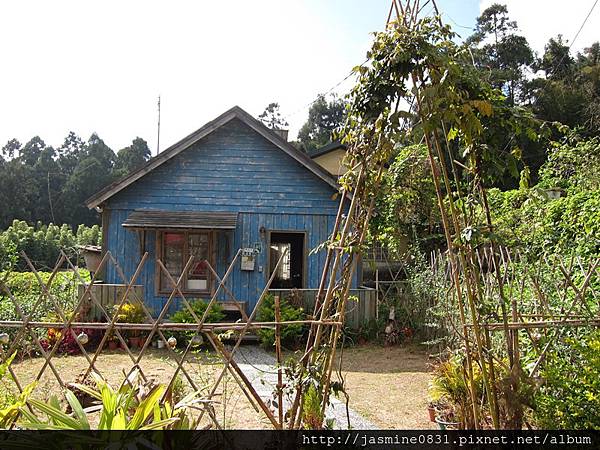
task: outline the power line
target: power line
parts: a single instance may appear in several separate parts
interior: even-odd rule
[[[446,12],[442,11],[441,14],[445,16],[456,26],[460,28],[466,29],[472,31],[473,31],[473,27],[466,26],[459,24]]]
[[[580,27],[571,42],[568,48],[567,52],[565,52],[559,62],[554,68],[554,69],[558,69],[566,57],[566,56],[570,54],[571,49],[582,30],[586,24],[588,20],[595,8],[599,0],[595,0],[591,8]]]
[[[283,115],[283,119],[287,119],[290,117],[295,115],[304,110],[308,108],[318,101],[321,96],[326,96],[333,92],[334,90],[347,80],[354,74],[354,70],[351,70],[344,78],[329,89],[323,93],[318,94],[316,98],[310,102],[294,111],[284,116]],[[361,65],[362,66],[369,60],[365,60]]]

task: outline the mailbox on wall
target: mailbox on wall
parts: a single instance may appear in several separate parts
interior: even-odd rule
[[[241,263],[241,270],[246,271],[255,271],[256,250],[253,248],[242,248]]]

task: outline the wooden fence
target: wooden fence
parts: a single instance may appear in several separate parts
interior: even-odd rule
[[[369,288],[362,288],[360,289],[354,289],[350,290],[350,297],[346,306],[345,322],[345,326],[355,330],[359,328],[364,323],[377,318],[377,290]],[[274,295],[278,295],[284,298],[299,302],[308,314],[312,314],[314,307],[317,289],[272,289],[268,291]]]

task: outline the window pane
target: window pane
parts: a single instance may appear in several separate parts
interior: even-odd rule
[[[182,233],[163,233],[163,263],[171,275],[176,281],[181,274],[183,269],[183,259],[185,239],[185,235]],[[173,286],[166,275],[161,271],[162,276],[161,277],[162,287],[167,290],[173,289]]]
[[[280,280],[289,280],[291,277],[291,243],[271,243],[271,258],[270,256],[271,273],[272,273],[279,259],[284,252],[287,251],[280,264],[277,272],[276,277]]]
[[[207,233],[197,234],[189,234],[188,239],[188,244],[189,256],[194,258],[194,259],[188,273],[187,290],[207,290],[208,286],[209,272],[205,261],[209,259],[209,242]]]

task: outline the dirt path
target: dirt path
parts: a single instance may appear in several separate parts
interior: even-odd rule
[[[277,384],[277,370],[276,361],[274,355],[257,346],[240,347],[235,357],[237,363],[251,382],[254,388],[264,401],[268,403],[273,398],[272,396]],[[347,415],[345,404],[338,399],[332,398],[331,404],[326,411],[326,418],[334,420],[334,427],[337,429],[348,429],[348,417],[349,415],[350,425],[353,429],[376,429],[377,427],[372,423],[350,408]],[[286,409],[291,408],[291,402],[287,399],[284,403]]]
[[[427,410],[428,396],[428,386],[430,379],[427,355],[423,350],[413,346],[384,348],[373,344],[344,349],[342,366],[350,401],[349,406],[380,428],[395,429],[436,429],[435,424],[429,422]]]

